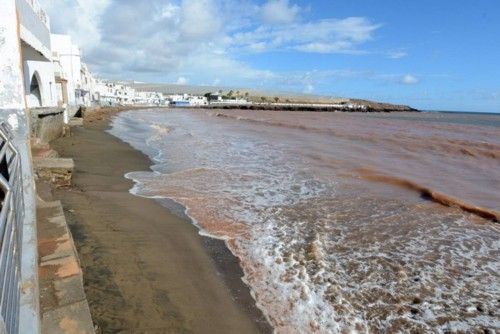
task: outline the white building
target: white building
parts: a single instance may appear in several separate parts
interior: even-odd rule
[[[117,91],[119,95],[119,97],[118,101],[120,104],[127,105],[131,105],[135,104],[135,96],[136,94],[135,89],[125,85],[118,85],[120,86],[118,90]]]
[[[187,94],[173,94],[167,96],[168,101],[169,101],[173,104],[171,105],[187,107],[192,106],[197,106],[208,105],[208,99],[204,96],[198,96]]]
[[[54,58],[57,59],[67,81],[65,90],[62,87],[57,90],[63,94],[63,95],[59,100],[66,101],[69,110],[70,116],[76,112],[78,103],[82,103],[81,91],[82,87],[81,78],[81,70],[82,66],[81,61],[80,50],[78,46],[73,43],[69,35],[51,34],[51,44]],[[64,97],[64,91],[68,94]]]
[[[97,102],[98,98],[95,93],[96,91],[96,84],[97,80],[95,79],[85,63],[82,63],[81,68],[80,74],[81,80],[81,86],[76,92],[77,100],[77,104],[81,105],[88,106],[88,107]]]
[[[114,105],[118,102],[117,101],[116,91],[114,83],[107,82],[102,80],[97,80],[96,84],[95,85],[95,92],[96,98],[100,105]]]
[[[129,86],[119,83],[109,82],[102,80],[96,80],[94,84],[94,94],[95,98],[94,103],[102,105],[113,105],[117,104],[122,105],[131,105],[139,103],[144,100],[149,98],[149,96],[144,95],[138,95],[136,91]]]
[[[154,106],[157,105],[164,105],[168,104],[162,93],[156,92],[140,91],[136,91],[135,96],[135,104],[144,105]]]
[[[114,95],[117,104],[126,105],[131,105],[135,103],[135,98],[136,94],[135,89],[132,88],[123,84],[117,83],[108,83],[108,86],[112,87],[112,92]]]
[[[187,101],[189,94],[170,94],[172,95],[167,95],[167,99],[170,101],[175,103],[176,102]]]
[[[21,43],[23,65],[24,87],[28,107],[51,107],[57,105],[56,88],[51,53],[50,23],[48,17],[36,0],[16,0],[16,9],[19,15],[19,28]]]
[[[188,100],[192,106],[199,106],[208,105],[208,99],[204,96],[190,96],[188,99]]]

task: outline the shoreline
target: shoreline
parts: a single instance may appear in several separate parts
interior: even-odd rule
[[[70,228],[75,240],[84,274],[85,289],[94,322],[102,332],[142,332],[235,333],[271,333],[272,329],[262,313],[257,307],[248,287],[242,280],[243,273],[238,260],[227,248],[224,241],[200,235],[198,229],[177,204],[178,210],[173,210],[155,200],[133,195],[129,191],[134,183],[123,175],[129,171],[149,170],[153,163],[149,158],[126,143],[106,132],[114,115],[118,112],[132,108],[105,109],[85,114],[84,127],[74,128],[72,136],[55,140],[51,146],[64,157],[73,157],[76,165],[72,187],[68,189],[54,189],[54,196],[63,202]]]

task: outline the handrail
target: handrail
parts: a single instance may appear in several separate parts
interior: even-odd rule
[[[24,208],[20,170],[20,164],[19,155],[12,142],[12,137],[6,123],[0,123],[0,332],[3,328],[8,334],[18,333],[19,323],[20,298],[21,290],[21,260],[22,232],[23,228],[22,223],[24,216]]]

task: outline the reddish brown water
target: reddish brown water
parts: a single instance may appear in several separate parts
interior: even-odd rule
[[[126,175],[137,183],[132,192],[142,196],[172,199],[184,205],[202,233],[227,240],[228,246],[241,259],[245,274],[244,279],[251,288],[257,301],[278,333],[380,332],[500,330],[500,239],[500,177],[500,116],[460,114],[358,114],[243,111],[137,111],[121,114],[115,121],[111,132],[155,158],[154,172],[133,172]]]

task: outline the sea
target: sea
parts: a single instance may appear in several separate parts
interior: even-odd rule
[[[153,162],[151,170],[131,171],[124,176],[134,181],[133,194],[180,203],[202,235],[224,240],[233,254],[239,258],[244,274],[243,280],[249,287],[256,303],[277,333],[497,333],[500,329],[500,115],[465,113],[359,113],[222,110],[159,109],[131,111],[119,114],[112,122],[111,133],[149,156]]]

